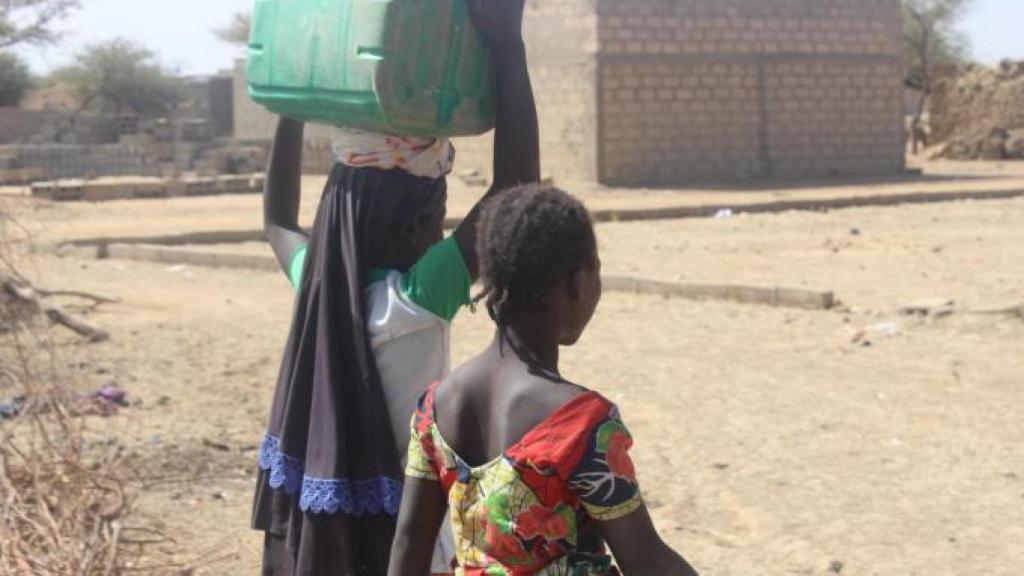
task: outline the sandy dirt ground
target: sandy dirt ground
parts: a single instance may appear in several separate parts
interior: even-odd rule
[[[611,223],[598,227],[604,263],[610,272],[692,283],[728,283],[830,290],[849,306],[887,311],[922,298],[947,298],[969,308],[980,309],[1011,305],[1024,299],[1024,198],[1003,201],[957,202],[930,205],[839,210],[826,213],[789,212],[769,217],[741,215],[727,220],[704,219],[654,222],[645,224]]]
[[[928,176],[877,180],[809,182],[797,185],[775,184],[767,187],[745,186],[677,190],[665,189],[614,189],[590,183],[560,182],[555,183],[578,196],[593,210],[626,210],[709,205],[740,210],[743,205],[781,200],[820,199],[901,194],[920,192],[968,192],[1024,189],[1024,170],[1013,164],[987,163],[965,167],[958,163],[930,163]],[[70,203],[30,202],[27,188],[0,188],[0,199],[23,204],[34,213],[32,219],[37,225],[37,242],[50,242],[99,237],[129,237],[259,229],[262,222],[262,201],[260,195],[247,195],[116,201],[97,203],[80,202]],[[484,188],[467,186],[454,177],[450,179],[448,214],[454,218],[463,217],[484,192]],[[300,221],[306,226],[311,226],[326,177],[306,176],[303,181]]]
[[[565,352],[565,374],[618,401],[636,438],[635,456],[646,499],[662,534],[708,576],[757,574],[895,576],[1017,575],[1024,545],[1024,321],[1012,315],[975,313],[1024,303],[1024,200],[1008,200],[652,223],[600,225],[599,233],[606,272],[700,282],[798,286],[835,290],[847,308],[822,312],[608,294],[581,345]],[[112,332],[112,341],[96,345],[68,343],[61,354],[90,387],[114,380],[142,404],[91,424],[96,437],[118,441],[137,456],[151,479],[139,503],[140,511],[174,537],[177,556],[197,574],[256,574],[261,539],[247,528],[256,459],[291,310],[291,292],[281,274],[213,269],[112,260],[97,261],[38,254],[23,266],[41,285],[97,291],[123,297],[123,303],[103,307],[89,318]],[[17,213],[37,237],[52,239],[146,229],[171,231],[182,223],[253,216],[253,197],[119,203],[113,213],[104,205],[38,205],[10,195],[0,197],[0,205]],[[484,314],[465,314],[454,326],[455,361],[464,360],[485,345],[492,332]],[[924,296],[955,299],[956,313],[937,320],[900,316],[901,305]]]

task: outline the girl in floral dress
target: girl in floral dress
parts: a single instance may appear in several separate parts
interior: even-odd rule
[[[489,202],[479,224],[478,249],[488,311],[498,327],[492,346],[447,378],[431,386],[420,401],[412,422],[405,497],[401,508],[389,576],[426,575],[434,540],[446,511],[451,513],[458,566],[456,575],[591,576],[605,575],[694,576],[695,571],[660,539],[645,508],[629,451],[633,441],[615,406],[599,394],[563,379],[558,368],[559,347],[575,344],[592,317],[601,296],[600,267],[593,227],[585,207],[569,195],[554,188],[532,185],[511,191]]]

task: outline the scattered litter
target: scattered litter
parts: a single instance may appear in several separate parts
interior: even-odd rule
[[[897,323],[893,322],[884,322],[868,326],[858,331],[852,339],[852,343],[867,346],[873,345],[872,337],[876,337],[891,338],[900,335],[900,329]]]
[[[30,409],[35,413],[46,413],[53,409],[55,403],[64,403],[72,416],[83,416],[96,415],[105,417],[115,415],[119,408],[128,406],[127,393],[112,383],[108,383],[92,394],[74,396],[69,402],[58,398],[30,398],[22,396],[0,401],[0,420],[14,419],[20,416]]]
[[[128,406],[127,397],[127,392],[119,387],[112,383],[107,383],[94,393],[93,397],[101,401],[117,406],[124,407]]]
[[[188,267],[183,264],[168,266],[166,269],[167,272],[178,273],[187,271]]]
[[[872,333],[888,337],[896,337],[900,332],[899,326],[894,322],[884,322],[869,326],[867,330]]]
[[[728,208],[724,208],[719,210],[714,216],[714,218],[719,220],[730,219],[735,215],[733,210]]]
[[[0,405],[0,419],[6,420],[7,419],[15,418],[21,414],[27,404],[27,399],[23,397],[19,397],[1,402]]]

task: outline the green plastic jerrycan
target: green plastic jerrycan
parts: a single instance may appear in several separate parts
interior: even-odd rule
[[[255,0],[247,70],[250,97],[273,112],[300,120],[397,134],[421,136],[450,136],[479,134],[493,128],[495,107],[494,74],[487,45],[470,20],[465,0]]]

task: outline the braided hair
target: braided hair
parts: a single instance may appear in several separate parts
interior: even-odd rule
[[[476,300],[486,299],[486,307],[491,317],[503,331],[513,313],[536,303],[556,280],[595,264],[596,240],[590,214],[580,201],[560,189],[550,186],[531,184],[508,190],[486,204],[478,225],[478,253],[484,291]]]

